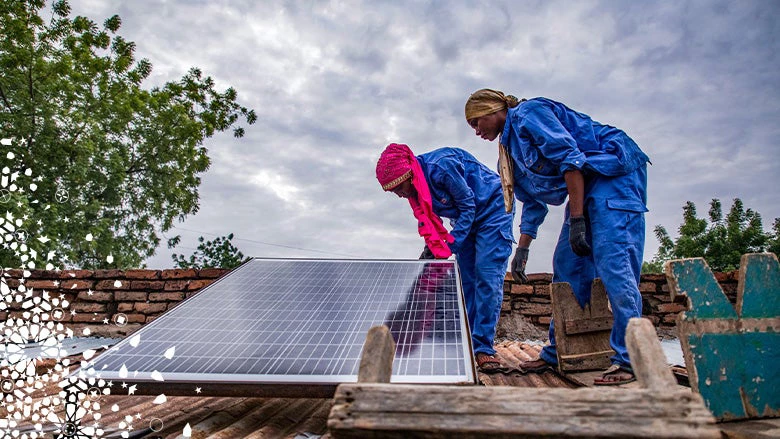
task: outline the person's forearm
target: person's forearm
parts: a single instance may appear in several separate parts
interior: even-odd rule
[[[525,234],[521,234],[518,240],[518,247],[523,248],[529,248],[530,244],[533,239],[530,235]]]
[[[583,216],[584,210],[583,206],[584,194],[584,178],[582,173],[578,170],[564,171],[564,178],[567,188],[569,199],[569,212],[571,217],[578,217]]]

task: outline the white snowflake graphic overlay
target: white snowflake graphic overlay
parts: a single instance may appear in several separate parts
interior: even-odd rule
[[[103,380],[92,359],[96,351],[84,351],[77,376],[72,375],[69,353],[63,347],[63,341],[74,336],[73,331],[61,323],[67,314],[76,315],[76,310],[69,310],[70,303],[64,294],[52,294],[44,289],[28,288],[28,280],[40,262],[49,271],[60,272],[50,261],[55,260],[56,252],[52,250],[41,256],[27,244],[34,240],[45,245],[54,244],[48,237],[28,232],[39,228],[41,220],[34,225],[27,206],[43,203],[33,197],[37,186],[32,170],[21,164],[13,151],[4,150],[14,145],[11,139],[0,139],[0,159],[5,158],[7,162],[0,165],[0,248],[11,251],[20,264],[13,268],[0,268],[0,312],[7,316],[0,329],[2,340],[0,347],[0,436],[24,439],[50,437],[53,432],[60,438],[77,439],[102,437],[107,429],[100,424],[103,397],[111,394],[112,382]],[[155,432],[163,430],[163,421],[155,416],[146,421],[137,414],[124,416],[110,431],[118,431],[122,437],[128,437],[134,428],[146,428],[145,423]],[[65,188],[59,188],[54,198],[56,203],[67,203],[70,197]],[[120,313],[111,317],[111,323],[120,327],[127,323],[127,316]],[[136,386],[122,382],[122,390],[133,396]],[[168,400],[163,393],[154,398],[154,404],[163,404]],[[188,423],[184,428],[183,437],[190,437],[191,431]],[[173,358],[174,348],[170,348],[165,355],[166,360]],[[113,404],[109,409],[115,413],[120,411],[119,404]],[[84,239],[90,241],[95,238],[89,232]],[[163,381],[162,374],[156,371],[156,379]],[[105,258],[109,264],[113,263],[113,255]],[[83,335],[90,335],[89,328],[84,328]],[[53,283],[59,289],[59,280]]]

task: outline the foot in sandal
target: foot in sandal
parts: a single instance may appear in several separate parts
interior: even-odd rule
[[[499,359],[493,355],[490,355],[483,352],[478,352],[475,357],[477,364],[479,370],[486,373],[494,372],[502,369]]]
[[[617,364],[614,364],[604,372],[601,377],[594,379],[594,385],[600,386],[617,385],[626,384],[637,380],[631,367]]]

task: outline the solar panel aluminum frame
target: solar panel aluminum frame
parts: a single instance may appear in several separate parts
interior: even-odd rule
[[[391,259],[380,260],[358,259],[304,259],[282,258],[253,258],[243,264],[148,324],[93,360],[96,372],[106,381],[117,380],[134,385],[136,394],[158,394],[194,396],[197,387],[197,394],[211,396],[303,397],[331,398],[338,384],[357,381],[357,375],[318,375],[315,383],[310,375],[229,374],[197,373],[182,373],[164,372],[163,381],[153,379],[152,372],[144,371],[135,371],[123,374],[116,370],[100,370],[101,358],[121,349],[130,342],[135,334],[140,334],[153,329],[164,321],[164,317],[186,312],[188,304],[196,303],[206,297],[213,291],[256,261],[344,262],[389,263],[420,263],[422,267],[427,262],[451,263],[455,271],[458,318],[461,331],[460,341],[465,369],[465,380],[453,382],[448,377],[416,376],[391,376],[391,382],[400,383],[472,385],[476,383],[477,375],[473,358],[473,351],[462,289],[458,264],[455,260],[437,261],[426,261]],[[361,347],[368,329],[366,327],[359,339]],[[142,349],[144,341],[142,336],[139,346],[134,349]]]

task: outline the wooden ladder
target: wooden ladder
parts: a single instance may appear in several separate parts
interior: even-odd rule
[[[664,354],[652,323],[645,319],[632,319],[628,325],[627,342],[635,373],[641,389],[598,389],[525,388],[504,386],[409,385],[389,383],[394,351],[393,339],[386,327],[374,327],[369,332],[361,360],[358,382],[338,385],[328,421],[329,432],[333,438],[405,438],[414,437],[437,438],[540,438],[721,438],[720,433],[700,397],[687,389],[679,389],[671,372],[666,366]]]

